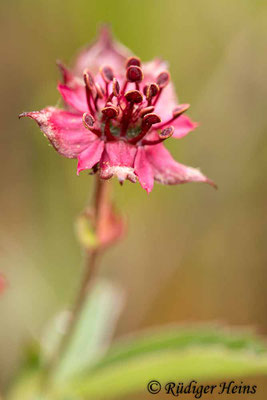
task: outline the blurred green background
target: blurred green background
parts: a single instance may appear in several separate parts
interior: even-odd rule
[[[56,87],[59,76],[55,63],[56,58],[69,64],[78,50],[94,38],[101,23],[110,22],[115,36],[144,60],[159,56],[170,61],[170,70],[181,101],[191,103],[190,116],[201,124],[197,130],[180,141],[170,140],[167,146],[179,162],[198,167],[219,185],[217,193],[206,185],[192,184],[170,187],[156,185],[149,197],[139,186],[127,183],[122,187],[114,180],[114,196],[119,206],[128,217],[129,231],[127,238],[103,257],[99,274],[124,290],[126,304],[115,336],[171,322],[217,321],[230,325],[250,326],[260,333],[267,334],[266,196],[267,115],[266,111],[267,83],[266,72],[267,2],[258,0],[144,0],[88,1],[30,0],[2,1],[0,6],[1,60],[0,66],[1,92],[1,200],[1,242],[0,271],[6,275],[10,286],[0,300],[0,382],[6,383],[17,368],[24,344],[32,337],[38,338],[51,316],[71,302],[81,275],[81,252],[73,230],[73,220],[91,196],[93,179],[84,173],[76,177],[76,161],[62,158],[50,147],[35,124],[29,120],[18,121],[17,114],[57,104],[59,97]],[[267,398],[267,379],[254,379],[260,387],[256,399]]]

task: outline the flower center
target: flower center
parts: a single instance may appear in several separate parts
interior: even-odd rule
[[[155,82],[143,84],[144,76],[140,59],[136,57],[130,57],[126,63],[125,78],[122,80],[114,75],[113,69],[109,66],[105,65],[100,68],[100,74],[102,78],[102,84],[96,82],[91,72],[87,70],[84,73],[84,79],[88,109],[89,113],[84,113],[83,118],[84,126],[99,137],[106,141],[124,140],[134,145],[149,145],[158,144],[172,135],[175,129],[169,124],[187,110],[188,105],[180,105],[173,112],[173,116],[169,121],[161,122],[160,116],[153,112],[164,88],[169,84],[170,76],[168,71],[161,72],[157,77]],[[153,141],[147,140],[146,136],[153,128],[153,124],[158,132],[158,138]],[[127,90],[129,84],[131,84],[131,90]]]

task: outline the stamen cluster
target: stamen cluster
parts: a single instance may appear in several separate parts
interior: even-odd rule
[[[174,127],[170,124],[190,107],[188,104],[183,104],[174,109],[172,114],[172,118],[162,123],[160,116],[154,112],[157,103],[164,89],[168,84],[170,80],[170,75],[168,71],[163,71],[156,78],[156,82],[144,83],[144,76],[140,59],[136,57],[131,57],[127,59],[125,67],[125,77],[118,76],[116,77],[111,66],[105,65],[100,68],[100,73],[103,81],[102,85],[96,81],[92,73],[88,70],[84,70],[84,79],[88,109],[88,112],[83,114],[83,120],[84,126],[100,138],[106,142],[111,141],[122,140],[134,145],[153,145],[158,144],[170,137],[174,132]],[[146,137],[153,125],[158,131],[158,138],[155,140],[150,140]],[[131,88],[127,90],[130,84]]]

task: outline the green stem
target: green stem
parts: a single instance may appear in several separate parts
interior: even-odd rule
[[[72,315],[70,319],[64,335],[56,351],[46,367],[42,384],[42,391],[44,392],[49,391],[49,387],[51,382],[53,373],[64,356],[80,318],[84,306],[95,275],[95,273],[99,256],[101,250],[97,248],[86,251],[85,271],[80,288],[73,306]],[[108,200],[108,181],[102,180],[96,175],[96,182],[93,202],[94,214],[94,222],[96,233],[99,231],[99,227],[102,225],[102,221],[105,216]]]

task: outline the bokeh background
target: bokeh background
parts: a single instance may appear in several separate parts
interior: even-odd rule
[[[38,338],[51,317],[71,302],[81,276],[81,252],[73,228],[73,221],[90,197],[93,179],[84,173],[76,177],[76,161],[62,158],[49,146],[34,122],[16,118],[20,112],[40,109],[47,105],[55,105],[59,98],[56,87],[59,76],[55,63],[56,58],[69,63],[80,48],[93,39],[101,23],[107,22],[112,25],[115,36],[144,60],[159,56],[170,61],[170,70],[181,101],[191,103],[190,116],[201,124],[197,130],[180,141],[169,140],[167,146],[178,161],[198,167],[219,185],[217,192],[205,185],[195,184],[167,187],[157,185],[149,197],[139,186],[127,183],[121,188],[114,179],[114,196],[118,205],[128,217],[129,231],[127,238],[103,257],[99,275],[110,280],[124,291],[126,303],[115,336],[172,322],[217,321],[230,326],[248,326],[260,333],[267,335],[266,194],[267,118],[266,108],[267,88],[266,68],[267,2],[259,0],[144,0],[89,1],[31,0],[2,1],[0,7],[1,62],[0,67],[1,91],[0,107],[1,113],[1,200],[1,241],[0,270],[8,278],[9,288],[0,299],[0,378],[2,386],[8,381],[18,366],[24,344],[31,338]],[[256,378],[259,390],[255,398],[264,399],[267,393],[267,379]]]

